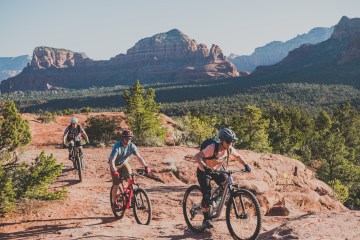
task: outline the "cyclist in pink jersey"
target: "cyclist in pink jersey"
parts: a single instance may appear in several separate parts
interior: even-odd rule
[[[246,162],[243,156],[232,146],[235,141],[238,140],[234,132],[227,128],[222,128],[219,134],[220,143],[215,143],[209,144],[206,148],[202,150],[195,155],[198,165],[197,172],[197,176],[200,187],[203,195],[202,204],[202,208],[204,216],[203,225],[206,228],[212,228],[213,226],[209,212],[210,208],[211,188],[210,180],[213,179],[220,187],[226,182],[228,177],[225,173],[214,173],[213,170],[224,170],[224,163],[227,162],[229,156],[231,155],[235,157],[240,163],[244,165],[245,169],[250,172],[251,170],[250,166]]]

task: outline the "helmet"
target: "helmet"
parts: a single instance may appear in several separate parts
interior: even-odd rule
[[[134,136],[131,130],[126,129],[121,132],[121,137],[133,137]]]
[[[71,117],[70,123],[76,123],[77,124],[78,123],[78,119],[74,117],[72,119]]]
[[[219,135],[219,139],[222,141],[226,141],[230,142],[238,140],[238,139],[235,134],[232,130],[227,128],[223,128],[222,130],[221,128]]]

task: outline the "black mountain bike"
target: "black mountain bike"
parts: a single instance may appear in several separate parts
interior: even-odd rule
[[[261,226],[262,218],[259,204],[255,196],[249,191],[245,189],[241,189],[238,185],[233,183],[231,175],[237,172],[246,172],[246,170],[225,171],[220,170],[215,172],[228,174],[228,180],[225,185],[212,190],[211,198],[210,215],[212,219],[220,217],[224,205],[226,205],[226,221],[229,232],[234,239],[249,240],[256,239],[259,234]],[[199,233],[204,231],[205,229],[202,225],[203,216],[202,207],[202,193],[199,185],[192,185],[185,192],[183,200],[183,213],[187,226],[194,232]]]
[[[75,146],[70,147],[71,159],[73,161],[73,165],[74,167],[78,172],[80,182],[82,181],[83,173],[83,172],[85,168],[85,164],[83,160],[83,155],[80,150],[82,147],[82,146],[79,141],[79,143],[75,144]]]

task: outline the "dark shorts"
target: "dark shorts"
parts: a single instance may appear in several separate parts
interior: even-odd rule
[[[131,167],[129,163],[127,162],[122,165],[118,166],[117,167],[116,165],[117,171],[119,174],[119,178],[115,178],[112,174],[112,177],[113,185],[118,185],[122,182],[119,180],[123,177],[125,177],[125,178],[130,174],[132,173]]]

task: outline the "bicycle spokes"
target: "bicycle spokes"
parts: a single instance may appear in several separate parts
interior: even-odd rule
[[[150,222],[152,213],[151,208],[151,204],[149,199],[145,190],[139,188],[134,192],[133,209],[136,221],[140,224],[149,224]]]
[[[255,197],[250,192],[246,191],[240,191],[242,192],[235,193],[228,204],[227,215],[227,223],[231,234],[239,239],[254,239],[254,235],[256,237],[260,229],[261,219],[260,209]]]

